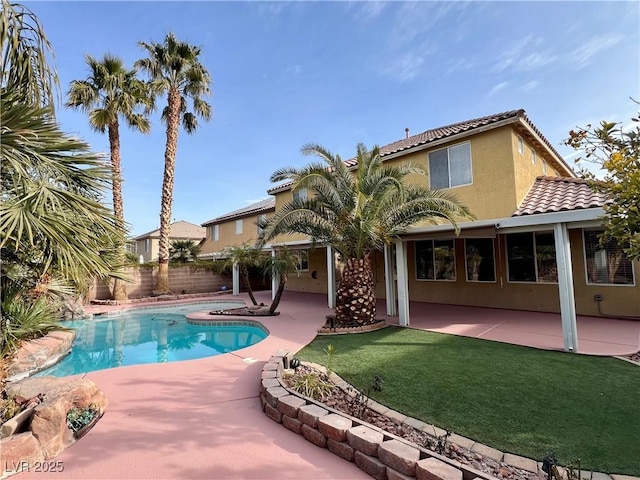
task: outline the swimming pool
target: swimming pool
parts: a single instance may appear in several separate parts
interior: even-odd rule
[[[58,377],[129,365],[171,362],[208,357],[230,352],[253,345],[266,338],[268,332],[261,324],[251,321],[226,321],[211,325],[189,324],[184,316],[191,312],[223,309],[244,306],[244,302],[209,302],[157,307],[149,307],[112,313],[89,320],[66,322],[65,325],[76,330],[76,338],[71,353],[56,365],[35,375],[38,376],[52,375]]]

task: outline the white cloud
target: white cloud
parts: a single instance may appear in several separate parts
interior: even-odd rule
[[[508,86],[510,82],[506,81],[507,82],[502,82],[496,85],[488,92],[487,96],[492,96],[496,94]]]
[[[294,76],[295,76],[299,75],[302,71],[302,66],[299,64],[289,67],[287,67],[286,72]]]
[[[347,4],[347,10],[355,11],[355,16],[357,20],[367,21],[378,17],[387,5],[387,3],[383,1],[349,1]]]
[[[536,80],[532,80],[524,84],[520,89],[523,92],[528,92],[532,90],[533,90],[540,85],[540,82]]]
[[[401,82],[409,81],[415,78],[424,62],[424,58],[420,55],[410,52],[409,52],[390,62],[389,66],[384,70],[384,74],[389,78]]]
[[[569,60],[579,68],[584,67],[592,62],[594,57],[601,52],[617,44],[621,41],[621,37],[614,35],[599,35],[586,42],[569,54]]]

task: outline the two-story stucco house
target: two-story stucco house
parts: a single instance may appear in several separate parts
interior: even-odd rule
[[[522,110],[514,110],[425,131],[381,147],[383,161],[396,163],[412,161],[428,168],[430,188],[451,190],[475,214],[476,220],[460,224],[460,234],[456,236],[450,224],[418,224],[374,257],[373,264],[377,297],[386,300],[388,315],[399,315],[400,324],[408,325],[410,321],[409,301],[427,302],[561,313],[566,350],[576,350],[575,315],[640,317],[639,262],[630,262],[615,241],[601,247],[597,237],[602,230],[604,198],[578,177]],[[330,308],[335,305],[336,257],[330,246],[314,247],[304,236],[288,236],[277,239],[267,247],[275,249],[282,245],[307,250],[305,269],[289,279],[287,289],[327,294]],[[291,183],[273,187],[268,193],[274,196],[276,210],[292,199]],[[347,160],[347,165],[357,169],[356,160]]]
[[[160,230],[156,229],[134,238],[136,245],[136,253],[141,256],[144,262],[157,261],[159,253]],[[178,240],[187,241],[194,241],[197,245],[205,238],[206,232],[205,228],[195,224],[184,221],[178,221],[170,224],[170,241]]]

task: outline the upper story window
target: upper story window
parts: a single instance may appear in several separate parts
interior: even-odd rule
[[[293,193],[293,200],[296,201],[298,200],[303,201],[307,199],[307,189],[305,188],[300,188],[302,189],[295,190]]]
[[[150,250],[150,239],[148,238],[144,240],[144,250],[145,252],[149,252]]]
[[[267,218],[267,214],[262,214],[257,216],[257,235],[260,236],[263,234],[264,230],[261,225],[263,225],[265,221],[266,223]]]
[[[218,241],[219,239],[219,225],[214,225],[210,227],[210,240],[213,241]]]
[[[235,221],[235,231],[236,235],[239,235],[243,233],[243,220],[241,219]]]
[[[537,161],[537,155],[536,151],[532,149],[531,154],[532,152],[531,158],[532,164],[535,165]]]
[[[473,239],[465,239],[466,265],[467,281],[488,282],[495,282],[496,278],[495,272],[494,249],[494,243],[492,238],[475,238]]]
[[[510,282],[525,282],[554,283],[558,282],[556,259],[554,232],[540,232],[528,233],[508,234],[506,239],[507,243],[508,278]]]
[[[451,240],[427,240],[415,242],[416,279],[421,280],[447,280],[451,281],[456,279],[454,242],[452,238]]]
[[[601,230],[588,230],[584,232],[584,247],[587,278],[587,284],[634,285],[634,276],[632,263],[623,251],[621,246],[613,238],[600,246],[599,236],[604,232]]]
[[[543,174],[546,174],[547,172],[547,164],[546,160],[543,160],[542,168]]]
[[[294,253],[298,258],[298,264],[296,267],[296,271],[300,272],[309,270],[309,254],[308,250],[295,250]]]
[[[521,154],[525,153],[524,152],[524,142],[522,137],[520,136],[517,137],[518,152]]]
[[[472,184],[471,150],[469,141],[461,144],[445,148],[429,153],[429,163],[430,185],[432,189],[440,189]]]

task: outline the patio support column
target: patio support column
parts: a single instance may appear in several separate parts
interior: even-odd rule
[[[568,231],[566,223],[558,223],[554,225],[554,231],[559,292],[564,346],[565,351],[577,353],[578,349],[577,327],[573,281],[571,253],[569,237]]]
[[[385,285],[386,310],[388,316],[397,316],[397,302],[395,284],[395,275],[393,259],[393,246],[390,244],[384,246],[384,263]]]
[[[406,244],[400,239],[396,239],[394,242],[396,249],[397,286],[398,292],[398,306],[399,326],[409,326],[410,322],[409,309],[408,279],[407,268]]]
[[[234,296],[238,296],[240,288],[239,267],[238,263],[234,263],[233,265],[232,272],[232,293]]]
[[[332,246],[328,245],[326,248],[327,274],[327,282],[328,308],[333,309],[336,305],[336,280],[335,257],[335,252]]]
[[[271,287],[272,301],[275,297],[278,289],[279,279],[277,275],[275,275],[272,271],[272,283]],[[274,257],[276,256],[276,252],[275,248],[271,248],[271,256]]]

